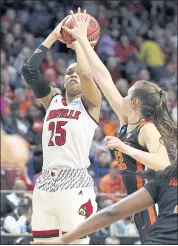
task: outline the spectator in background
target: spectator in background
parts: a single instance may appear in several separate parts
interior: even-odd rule
[[[130,83],[133,85],[136,81],[141,80],[145,80],[150,81],[151,77],[150,79],[150,74],[148,70],[146,69],[141,69],[138,74],[138,77]]]
[[[106,151],[100,151],[97,155],[96,153],[95,161],[94,161],[98,171],[99,177],[102,177],[104,174],[105,173],[108,171],[109,165],[111,161],[111,154]],[[102,169],[105,168],[107,169],[103,171]],[[101,171],[100,169],[101,167]]]
[[[104,130],[105,135],[113,136],[117,135],[117,130],[119,127],[119,120],[116,114],[114,113],[112,113],[108,122],[104,123],[103,128],[103,132]]]
[[[126,97],[128,92],[129,86],[128,81],[126,79],[120,78],[122,79],[117,80],[115,85],[118,90],[119,90],[120,94],[124,97]]]
[[[55,63],[55,68],[57,76],[57,77],[60,76],[64,76],[66,72],[67,66],[65,65],[67,65],[65,61],[66,60],[63,60],[59,58],[58,58]]]
[[[15,130],[17,134],[21,135],[22,136],[26,139],[27,139],[26,137],[28,133],[28,131],[30,127],[29,123],[26,117],[26,112],[20,110],[19,104],[15,103],[14,103],[10,105],[11,107],[11,112],[10,116],[11,122],[9,125],[10,128]]]
[[[108,245],[120,245],[121,244],[119,238],[113,237],[107,237],[105,240],[105,244]]]
[[[105,30],[99,41],[97,45],[97,52],[100,57],[101,57],[102,61],[105,61],[109,55],[110,56],[111,56],[115,54],[114,47],[114,42],[110,35],[109,36],[108,30]]]
[[[33,102],[29,101],[27,96],[25,92],[26,91],[21,88],[18,89],[17,88],[14,92],[14,103],[18,104],[19,106],[20,112],[24,113],[26,115],[29,108],[31,107],[32,103]]]
[[[1,69],[6,70],[8,74],[9,78],[8,84],[14,87],[15,89],[15,86],[17,78],[17,74],[16,70],[13,66],[9,65],[8,61],[7,56],[4,50],[1,50]]]
[[[1,190],[12,190],[13,188],[14,183],[17,176],[16,170],[11,169],[6,167],[3,165],[1,165],[1,180],[0,178],[1,184]]]
[[[28,166],[26,165],[22,168],[22,172],[21,170],[19,177],[19,181],[23,182],[25,185],[25,189],[23,190],[29,191],[33,191],[34,187],[34,185],[30,178],[29,179],[28,172]],[[23,195],[26,196],[26,193]]]
[[[146,35],[142,37],[143,39],[141,42],[140,49],[138,54],[138,58],[144,61],[145,61],[148,66],[151,76],[152,80],[156,82],[160,82],[160,80],[164,72],[165,56],[159,45],[153,40],[152,40]]]
[[[28,233],[26,232],[31,232],[31,228],[29,228],[29,226],[31,218],[31,200],[28,198],[24,198],[14,210],[14,211],[5,217],[3,227],[4,231],[8,233],[19,234]]]
[[[136,47],[130,43],[130,42],[127,36],[126,35],[122,35],[120,38],[120,42],[116,44],[115,49],[115,53],[117,57],[119,57],[120,62],[124,64],[125,64],[131,59],[133,54],[135,53],[136,49]]]
[[[98,126],[98,127],[95,131],[94,137],[91,145],[90,152],[92,156],[94,152],[95,153],[100,153],[98,152],[105,150],[105,148],[106,150],[105,145],[103,141],[104,137],[104,134],[102,126]]]
[[[20,45],[20,49],[21,47],[20,51],[17,52],[17,55],[15,59],[14,60],[14,66],[16,69],[19,76],[21,73],[21,69],[23,65],[28,59],[29,58],[31,53],[31,49],[27,46],[24,46],[23,49],[21,43]]]
[[[119,59],[117,57],[113,56],[109,56],[107,60],[106,65],[109,71],[114,82],[116,82],[120,77],[121,79],[121,75],[118,64],[119,64]]]
[[[126,196],[126,190],[123,183],[122,178],[122,177],[118,172],[118,165],[117,161],[113,161],[110,166],[110,172],[100,179],[99,185],[99,189],[101,193],[106,193],[106,195],[103,197],[101,198],[104,200],[103,205],[104,207],[116,202]],[[113,196],[108,196],[107,197],[107,193],[111,194],[112,193],[115,195]]]
[[[26,185],[24,181],[17,179],[14,183],[12,190],[13,189],[12,193],[8,194],[4,193],[1,194],[1,217],[3,217],[9,213],[11,213],[19,204],[23,197],[23,191],[27,190],[26,189]],[[20,193],[18,192],[19,190],[20,192]]]

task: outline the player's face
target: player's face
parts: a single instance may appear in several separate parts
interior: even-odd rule
[[[123,98],[122,111],[124,112],[124,116],[127,117],[133,112],[133,107],[131,99],[132,94],[134,87],[132,86],[128,91],[128,92],[127,96]]]
[[[67,94],[73,96],[74,96],[78,95],[82,93],[81,87],[80,80],[79,76],[77,72],[77,63],[70,65],[67,69],[64,80],[64,87],[67,91]]]

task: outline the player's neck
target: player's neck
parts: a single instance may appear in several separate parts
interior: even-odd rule
[[[140,124],[140,122],[144,120],[144,119],[141,113],[137,112],[139,113],[137,113],[134,115],[130,115],[128,118],[128,125],[127,132],[129,132],[133,130],[136,126]]]
[[[81,97],[82,94],[77,95],[75,96],[71,96],[66,94],[66,96],[65,96],[67,104],[69,104],[73,101]]]

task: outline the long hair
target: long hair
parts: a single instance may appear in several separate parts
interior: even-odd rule
[[[177,161],[176,161],[171,165],[167,167],[167,168],[163,170],[157,171],[150,169],[147,170],[142,172],[138,172],[137,175],[141,176],[144,179],[151,180],[155,179],[153,180],[162,181],[169,181],[171,178],[178,179],[178,172],[177,165]]]
[[[173,120],[170,113],[168,108],[168,104],[167,93],[160,88],[160,87],[153,83],[148,81],[142,80],[141,81],[137,81],[134,85],[134,89],[132,93],[131,100],[138,99],[140,100],[141,106],[141,112],[143,116],[146,120],[151,120],[155,125],[160,133],[161,137],[160,142],[165,145],[169,155],[170,159],[172,159],[174,163],[175,162],[177,146],[177,128],[176,124]]]

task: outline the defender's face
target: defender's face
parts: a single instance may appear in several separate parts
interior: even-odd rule
[[[70,65],[67,69],[64,79],[64,87],[67,91],[67,94],[73,96],[77,95],[82,93],[81,87],[80,80],[79,76],[77,72],[77,63]]]
[[[127,96],[123,98],[122,110],[123,110],[125,118],[126,116],[127,118],[129,114],[130,115],[132,113],[133,109],[131,101],[132,92],[133,90],[133,85],[128,91],[128,92]]]

